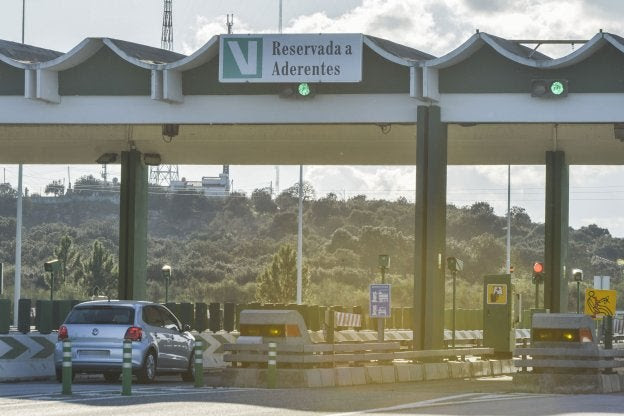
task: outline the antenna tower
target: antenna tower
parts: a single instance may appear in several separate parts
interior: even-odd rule
[[[179,181],[179,170],[178,165],[158,165],[160,166],[150,167],[150,183],[157,185],[170,185],[172,181]],[[161,40],[161,48],[169,51],[173,51],[172,0],[164,0],[164,5]]]
[[[173,51],[173,39],[172,16],[172,0],[164,0],[164,6],[163,19],[161,41],[161,48],[166,50]]]
[[[227,14],[226,17],[227,32],[228,34],[232,34],[233,33],[233,29],[234,21],[233,14]],[[229,192],[231,188],[230,189],[229,169],[229,165],[223,165],[223,176],[225,177],[226,183],[226,192]]]

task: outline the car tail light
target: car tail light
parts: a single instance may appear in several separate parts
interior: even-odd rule
[[[125,334],[124,339],[132,341],[141,341],[142,337],[142,328],[134,326],[128,328]]]
[[[68,330],[66,326],[63,325],[59,327],[58,334],[58,340],[60,341],[64,340],[68,338]]]

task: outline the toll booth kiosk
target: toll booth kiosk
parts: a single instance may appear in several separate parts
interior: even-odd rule
[[[496,356],[508,358],[512,356],[515,349],[515,329],[513,319],[513,288],[510,274],[503,274],[499,275],[488,275],[484,277],[483,296],[483,346],[493,348]]]

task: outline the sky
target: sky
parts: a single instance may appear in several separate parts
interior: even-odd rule
[[[363,33],[385,38],[437,56],[447,53],[465,41],[477,30],[506,38],[561,39],[589,39],[600,30],[624,35],[624,0],[283,0],[283,33]],[[65,52],[87,37],[110,37],[160,47],[163,0],[26,0],[25,43]],[[278,0],[173,0],[174,51],[190,55],[216,34],[226,33],[226,14],[234,14],[234,33],[275,33],[278,29]],[[609,229],[613,235],[624,238],[624,217],[620,213],[624,200],[624,170],[620,167],[570,166],[570,225],[576,228],[593,223]],[[313,184],[318,197],[334,191],[341,199],[364,193],[370,198],[396,199],[402,196],[413,202],[415,189],[415,168],[408,166],[305,166],[303,179]],[[450,166],[448,170],[448,201],[461,207],[479,201],[488,201],[499,215],[505,215],[507,204],[507,166]],[[544,195],[545,171],[543,166],[511,166],[511,205],[525,208],[534,221],[544,221]],[[77,165],[69,166],[25,165],[24,170],[24,186],[39,194],[51,180],[72,181],[89,173],[99,178],[101,167],[96,165]],[[275,186],[276,172],[273,166],[230,166],[234,189],[250,193],[257,188]],[[2,0],[0,19],[0,39],[21,42],[22,0]],[[202,176],[217,176],[222,166],[180,166],[180,176],[199,181]],[[279,190],[291,186],[298,180],[298,166],[280,166]],[[539,48],[541,52],[555,57],[570,53],[572,45]],[[16,186],[17,165],[0,165],[7,181]],[[109,178],[119,176],[119,164],[109,167]]]

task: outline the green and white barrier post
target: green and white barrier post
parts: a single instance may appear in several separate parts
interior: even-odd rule
[[[72,395],[72,390],[71,386],[72,382],[72,372],[71,349],[71,343],[69,340],[63,341],[63,351],[62,374],[62,395]]]
[[[132,374],[132,341],[128,340],[123,340],[123,349],[122,372],[122,395],[127,396],[131,396]]]
[[[195,376],[195,382],[194,387],[199,388],[204,386],[203,369],[203,350],[202,345],[203,345],[201,340],[196,340],[194,348],[195,348],[194,360]]]
[[[268,355],[267,378],[267,386],[269,389],[273,389],[276,387],[277,369],[277,352],[276,350],[277,344],[271,341],[268,345]]]

